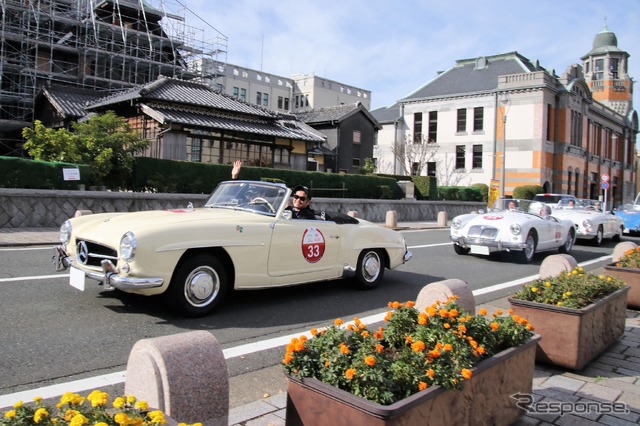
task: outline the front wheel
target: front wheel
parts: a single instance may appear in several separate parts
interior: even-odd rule
[[[613,241],[617,242],[621,241],[622,235],[623,237],[624,228],[622,225],[618,230],[618,232],[612,237],[613,239]]]
[[[534,236],[531,231],[527,236],[525,241],[526,247],[522,250],[522,254],[521,256],[522,260],[526,263],[531,263],[534,257],[535,253],[536,245],[536,241]]]
[[[168,301],[172,309],[183,315],[195,317],[209,314],[221,302],[228,290],[228,280],[226,271],[223,265],[216,257],[205,254],[198,254],[180,264],[175,272],[166,295]]]
[[[602,226],[599,226],[597,230],[596,236],[593,240],[593,242],[595,246],[599,246],[602,244],[604,237],[603,235],[604,233]]]
[[[470,248],[467,247],[467,248],[461,246],[457,244],[453,244],[454,250],[456,254],[461,255],[466,255],[470,252]]]
[[[381,252],[376,249],[366,249],[360,253],[357,264],[355,280],[357,287],[363,289],[372,289],[378,286],[383,277],[385,267],[383,258]]]
[[[559,247],[559,252],[562,253],[569,254],[572,249],[574,241],[575,238],[573,229],[571,229],[568,233],[565,241],[563,245]]]

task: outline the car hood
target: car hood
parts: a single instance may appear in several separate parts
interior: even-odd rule
[[[117,247],[123,234],[131,230],[138,239],[151,234],[159,233],[168,234],[181,232],[188,229],[207,227],[215,223],[230,223],[243,224],[249,222],[275,220],[275,218],[245,211],[214,208],[199,208],[195,209],[178,209],[145,211],[126,213],[105,213],[82,216],[71,219],[74,237],[93,241],[112,246]]]
[[[504,225],[504,224],[509,225],[512,223],[521,223],[526,220],[527,222],[533,218],[537,218],[537,216],[519,212],[499,211],[489,212],[480,214],[476,214],[467,221],[467,226],[477,225],[480,224],[500,227]]]

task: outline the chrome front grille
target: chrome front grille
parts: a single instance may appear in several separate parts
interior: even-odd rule
[[[115,263],[117,262],[117,251],[109,247],[88,241],[84,240],[77,240],[76,245],[76,259],[78,263],[83,265],[100,267],[102,260],[108,259]]]
[[[494,227],[490,227],[485,225],[475,225],[470,228],[468,234],[468,238],[482,239],[491,240],[495,240],[498,233],[498,229]]]

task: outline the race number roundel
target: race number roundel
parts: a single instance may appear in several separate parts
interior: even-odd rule
[[[325,250],[325,239],[321,231],[314,227],[308,227],[304,232],[302,240],[302,253],[308,263],[316,263],[323,257]]]

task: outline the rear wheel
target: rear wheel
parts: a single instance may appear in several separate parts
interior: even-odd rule
[[[603,235],[603,230],[602,226],[599,226],[597,231],[596,236],[593,240],[593,242],[595,246],[600,246],[602,243],[604,238]]]
[[[536,244],[536,240],[533,232],[529,232],[525,241],[526,247],[522,250],[521,255],[522,260],[526,263],[531,263],[533,259],[535,254]]]
[[[173,277],[166,294],[167,300],[172,309],[185,316],[201,316],[209,314],[221,301],[228,291],[228,280],[226,271],[223,265],[216,257],[206,254],[200,254],[188,259],[179,265]]]
[[[376,249],[366,249],[360,253],[357,264],[355,281],[357,286],[362,289],[371,289],[377,287],[383,277],[385,265],[383,257],[380,251]]]
[[[559,252],[568,254],[571,250],[572,249],[575,237],[574,234],[574,230],[570,229],[564,244],[560,247],[559,248]]]
[[[621,240],[624,231],[624,227],[622,225],[618,230],[618,231],[613,237],[613,241],[618,242]]]
[[[466,248],[456,244],[453,245],[455,253],[459,255],[466,255],[470,252],[470,248]]]

